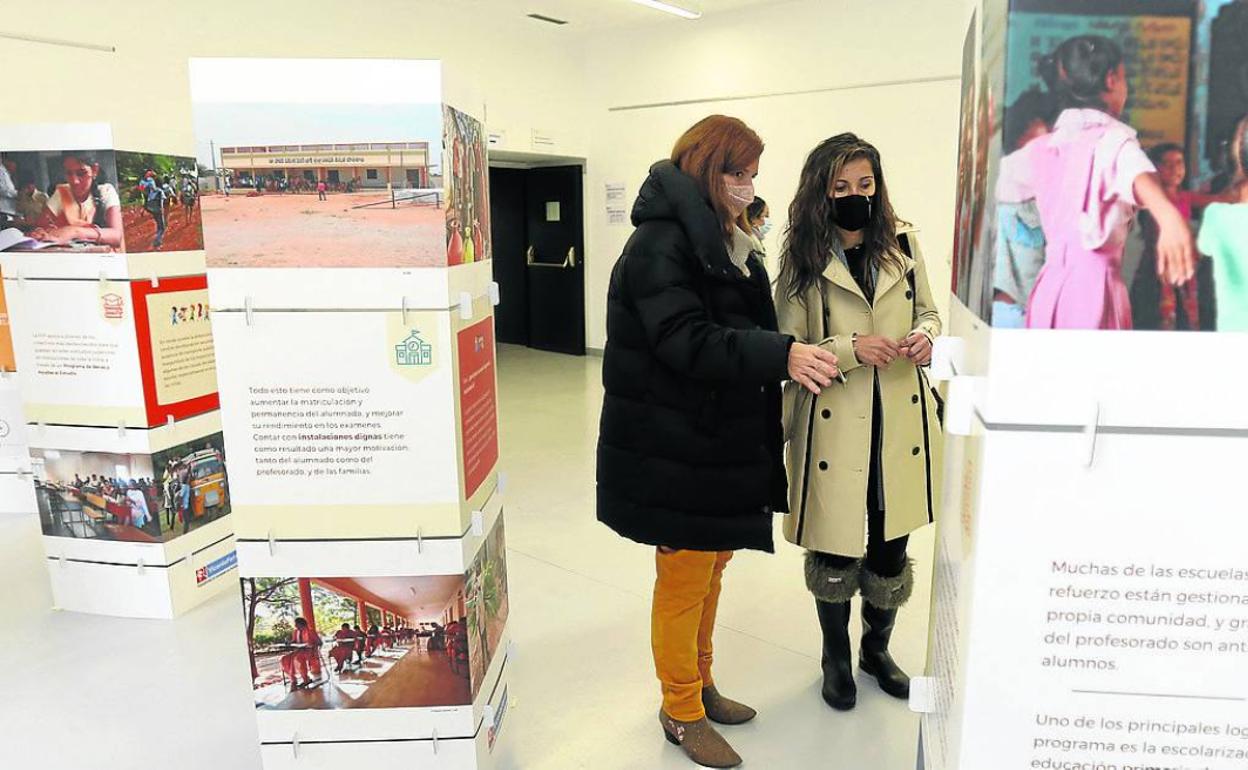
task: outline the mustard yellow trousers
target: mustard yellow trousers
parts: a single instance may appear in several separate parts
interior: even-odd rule
[[[652,646],[657,676],[661,684],[664,712],[673,719],[686,722],[699,720],[705,716],[701,695],[703,688],[713,685],[711,670],[713,657],[712,638],[724,569],[733,556],[733,551],[716,552],[656,549],[656,577],[652,609]]]

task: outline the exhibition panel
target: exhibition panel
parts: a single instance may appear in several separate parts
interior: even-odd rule
[[[206,277],[199,275],[152,281],[123,281],[80,279],[7,278],[16,356],[20,369],[26,415],[31,422],[84,426],[147,428],[214,410],[218,406]],[[22,270],[27,259],[12,260],[10,275]]]
[[[1153,0],[1013,0],[983,0],[975,8],[964,50],[962,128],[951,328],[932,370],[949,381],[949,453],[933,590],[928,679],[917,680],[911,707],[924,714],[921,759],[926,770],[1020,767],[1242,767],[1248,755],[1245,739],[1245,580],[1235,533],[1238,467],[1248,439],[1240,386],[1247,374],[1240,335],[1180,333],[1241,330],[1243,242],[1230,233],[1244,205],[1248,105],[1230,81],[1225,31],[1242,20],[1242,3]]]
[[[199,177],[193,159],[181,155],[114,150],[110,128],[105,123],[3,126],[0,142],[8,173],[20,181],[19,216],[9,222],[3,256],[14,360],[20,373],[21,414],[29,455],[15,470],[32,489],[42,531],[55,604],[60,609],[135,617],[171,618],[226,589],[235,563],[226,464],[220,424],[199,207]]]
[[[468,318],[460,310],[352,310],[309,312],[216,312],[215,325],[220,348],[226,438],[241,460],[232,478],[237,497],[238,533],[243,540],[285,540],[460,536],[468,529],[471,511],[480,510],[495,476],[498,450],[492,327],[488,298],[474,303],[480,316]],[[333,366],[327,365],[326,346],[334,347]]]
[[[248,577],[243,579],[244,614],[253,674],[253,686],[262,743],[289,740],[294,734],[307,741],[397,740],[417,735],[459,738],[472,736],[502,668],[509,644],[505,629],[509,608],[503,526],[499,520],[487,537],[478,539],[479,548],[460,569],[437,566],[425,574],[383,575],[370,563],[368,573],[339,578],[321,570],[318,577]],[[285,609],[292,604],[298,607],[309,638],[323,640],[318,654],[292,652],[281,644],[282,634],[299,632],[299,620],[291,632]],[[427,568],[422,555],[413,549],[403,565],[411,574]]]
[[[484,131],[478,113],[444,101],[440,61],[195,59],[191,66],[192,99],[201,164],[212,169],[212,192],[205,199],[205,226],[224,441],[231,455],[231,505],[238,535],[243,617],[262,757],[268,768],[329,766],[347,753],[389,764],[435,758],[440,767],[487,767],[506,700],[508,600],[502,498],[498,482],[499,447],[489,226]],[[289,87],[292,72],[311,80],[312,90]]]
[[[18,192],[19,216],[0,232],[5,268],[12,274],[30,278],[143,279],[203,273],[204,251],[198,170],[194,158],[173,154],[116,150],[108,124],[61,124],[9,124],[0,131],[0,149]]]

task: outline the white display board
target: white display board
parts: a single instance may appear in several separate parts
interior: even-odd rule
[[[236,466],[231,477],[239,538],[246,540],[343,540],[394,537],[462,537],[469,529],[472,510],[480,510],[495,482],[498,447],[492,315],[488,297],[469,304],[470,310],[380,310],[215,312],[214,317],[226,442]]]
[[[474,727],[469,735],[448,737],[433,728],[417,731],[407,727],[402,738],[361,741],[318,741],[306,739],[301,735],[292,735],[283,740],[261,742],[261,754],[265,770],[336,770],[344,765],[379,764],[418,768],[444,768],[448,770],[486,770],[497,766],[499,756],[505,755],[510,733],[507,726],[511,702],[509,665],[511,653],[500,657],[498,676],[481,708],[474,708]]]
[[[275,543],[271,552],[262,544],[241,543],[242,607],[261,744],[373,742],[407,742],[437,735],[446,740],[471,740],[494,699],[512,647],[507,630],[510,603],[507,577],[504,523],[501,496],[493,495],[471,536],[416,542]],[[296,649],[272,641],[302,619],[312,618],[322,643],[315,663],[301,670],[291,658]],[[349,653],[344,664],[333,656],[345,644],[354,651],[355,636],[341,637],[356,624],[371,635],[367,657]],[[411,629],[411,636],[403,639],[395,629]]]
[[[1184,336],[1190,350],[1223,350],[1208,387],[1191,388],[1190,375],[1150,379],[1129,374],[1150,367],[1135,340],[1171,341],[1176,335],[993,331],[963,323],[955,310],[955,329],[965,332],[948,407],[951,435],[933,586],[932,630],[927,677],[917,680],[911,704],[922,713],[925,770],[991,770],[1002,767],[1194,768],[1228,770],[1248,763],[1248,621],[1248,568],[1243,564],[1237,526],[1242,501],[1237,479],[1248,448],[1248,431],[1225,383],[1243,378],[1243,357],[1225,353],[1243,343],[1233,335]],[[1063,381],[1048,365],[1059,357],[1073,366]]]
[[[1119,767],[1241,768],[1248,759],[1248,669],[1242,662],[1248,651],[1248,572],[1232,525],[1239,495],[1236,479],[1248,438],[1150,435],[1101,435],[1093,468],[1082,462],[1079,434],[1001,430],[983,436],[979,510],[969,534],[975,554],[970,560],[944,556],[938,561],[938,605],[960,601],[943,580],[962,584],[967,610],[948,615],[961,621],[962,660],[935,649],[933,666],[954,683],[937,702],[942,708],[926,721],[930,768],[1069,767],[1069,761],[1103,761]],[[936,638],[958,638],[950,622],[941,622]],[[1048,478],[1043,495],[1028,491]],[[956,551],[956,537],[941,548]]]
[[[173,618],[224,592],[236,590],[236,555],[232,536],[228,534],[228,519],[216,523],[227,532],[218,542],[167,563],[150,565],[141,561],[129,563],[112,563],[54,555],[49,547],[48,567],[52,590],[54,607],[63,610],[123,617],[166,619]]]
[[[216,409],[216,384],[207,285],[204,276],[171,278],[160,281],[66,280],[19,278],[7,271],[5,285],[26,418],[32,422],[83,426],[148,427]]]

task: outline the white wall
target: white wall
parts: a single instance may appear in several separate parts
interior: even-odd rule
[[[798,0],[709,17],[697,22],[604,32],[591,38],[586,57],[589,92],[590,149],[587,177],[587,344],[599,348],[605,343],[605,297],[611,269],[632,228],[606,225],[605,182],[624,181],[631,201],[651,162],[667,156],[680,133],[705,115],[718,112],[742,118],[768,143],[756,184],[758,193],[770,203],[776,226],[767,244],[773,259],[779,250],[779,240],[804,157],[822,138],[852,130],[880,147],[897,213],[922,228],[933,288],[942,304],[947,296],[952,235],[960,58],[967,17],[947,3],[911,0]],[[615,112],[614,107],[752,95],[757,97]]]
[[[116,46],[114,54],[0,39],[0,57],[17,76],[3,122],[111,121],[119,147],[191,154],[193,147],[187,59],[200,56],[420,58],[442,58],[453,94],[463,94],[467,82],[488,102],[489,124],[505,130],[512,143],[527,142],[533,126],[577,126],[583,88],[580,49],[564,45],[556,30],[540,24],[506,24],[482,14],[477,19],[456,9],[454,2],[423,0],[262,0],[214,0],[208,4],[172,0],[127,0],[123,2],[23,3],[20,13],[4,13],[3,32]],[[567,132],[564,151],[584,154],[583,137],[575,130]]]

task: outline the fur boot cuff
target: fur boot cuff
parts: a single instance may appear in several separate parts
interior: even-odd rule
[[[836,566],[828,555],[813,551],[807,551],[805,561],[805,578],[808,589],[818,600],[831,603],[841,603],[850,601],[857,592],[859,586],[861,561],[855,561],[847,566]]]
[[[865,569],[861,570],[861,591],[864,601],[877,608],[886,610],[897,609],[906,604],[912,595],[914,586],[914,561],[908,558],[905,566],[899,575],[887,578],[876,575]]]

